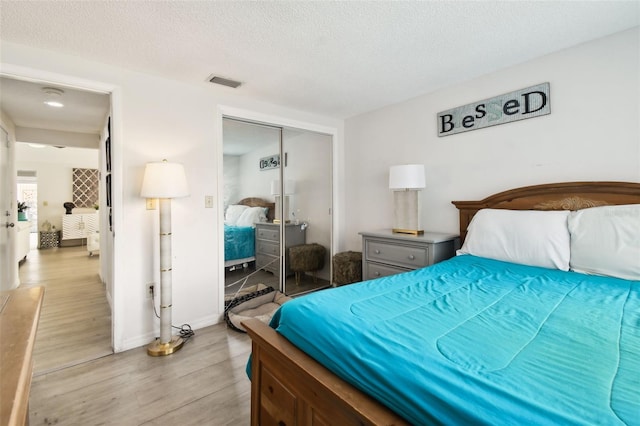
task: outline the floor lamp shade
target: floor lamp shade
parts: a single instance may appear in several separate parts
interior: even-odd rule
[[[170,163],[166,161],[149,163],[146,165],[141,192],[141,196],[145,198],[175,198],[188,196],[189,193],[184,168],[182,164],[176,163]]]
[[[147,163],[145,170],[141,192],[141,196],[145,198],[159,198],[160,246],[160,338],[151,343],[147,348],[148,355],[159,356],[168,355],[180,349],[185,341],[180,337],[172,336],[172,283],[171,216],[171,199],[189,195],[185,173],[182,164],[170,163],[165,160],[161,162]]]
[[[425,176],[424,165],[418,164],[393,166],[390,168],[389,181],[389,188],[394,191],[394,219],[393,232],[417,235],[425,233],[421,226],[420,213],[420,203],[419,190],[425,187]]]

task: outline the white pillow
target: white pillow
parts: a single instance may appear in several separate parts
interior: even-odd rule
[[[568,220],[568,225],[571,237],[571,254],[570,265],[572,270],[584,273],[610,276],[632,280],[640,280],[640,204],[629,205],[594,207],[576,211],[571,213]]]
[[[558,269],[565,271],[569,271],[570,249],[570,239],[567,225],[568,211],[538,211],[494,209],[482,209],[475,214],[468,228],[468,232],[462,248],[456,254],[467,254],[526,265]]]
[[[260,222],[267,222],[266,212],[267,214],[267,208],[261,207],[250,207],[244,210],[236,222],[236,226],[242,226],[246,227],[250,226],[253,227],[255,223]]]
[[[236,225],[237,220],[238,220],[244,210],[250,207],[243,205],[228,205],[225,216],[225,224],[233,226]]]

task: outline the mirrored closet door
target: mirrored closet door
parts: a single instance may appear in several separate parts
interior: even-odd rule
[[[225,292],[228,299],[240,293],[270,286],[292,296],[331,286],[332,176],[331,164],[332,136],[296,129],[284,128],[263,123],[254,123],[228,117],[223,120],[225,235]]]
[[[327,135],[294,129],[284,128],[282,132],[282,163],[281,172],[284,183],[281,187],[282,193],[282,215],[284,219],[283,236],[284,247],[283,257],[285,261],[283,267],[288,278],[283,282],[286,294],[297,294],[329,286],[331,282],[332,179],[332,138]]]

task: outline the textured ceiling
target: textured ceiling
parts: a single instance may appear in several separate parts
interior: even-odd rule
[[[449,1],[305,2],[186,1],[10,1],[0,0],[0,39],[7,41],[84,57],[88,59],[201,85],[209,90],[225,90],[273,103],[339,118],[345,118],[394,103],[577,44],[640,25],[640,3],[636,1],[477,1],[469,2]],[[239,89],[216,88],[205,81],[212,73],[244,82]]]

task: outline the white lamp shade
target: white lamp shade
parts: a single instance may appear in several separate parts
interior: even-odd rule
[[[421,189],[425,187],[425,172],[424,165],[420,164],[411,164],[409,165],[405,165],[391,166],[389,177],[389,189]]]
[[[188,196],[189,192],[183,165],[178,163],[171,163],[166,161],[148,163],[146,166],[140,196],[146,198],[174,198]]]
[[[285,182],[285,195],[290,195],[295,193],[295,181],[293,180],[286,179]],[[274,195],[280,195],[280,181],[278,180],[272,180],[271,183],[271,194]]]

